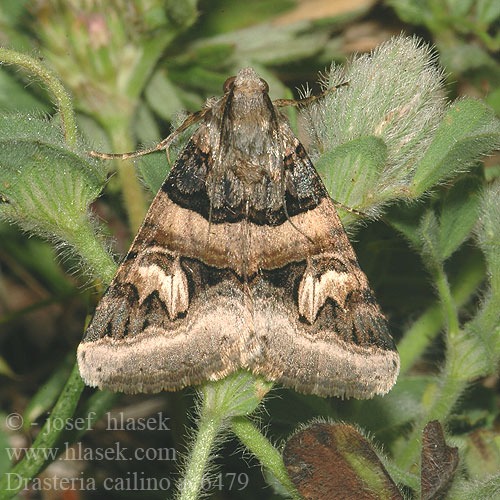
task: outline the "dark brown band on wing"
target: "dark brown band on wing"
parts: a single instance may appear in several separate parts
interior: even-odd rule
[[[223,207],[210,206],[209,187],[207,183],[209,157],[198,148],[191,141],[180,156],[163,185],[162,190],[168,195],[170,199],[183,208],[194,211],[215,224],[226,223],[236,223],[248,218],[250,222],[262,226],[277,226],[282,224],[292,217],[316,208],[327,195],[323,186],[303,148],[299,143],[295,151],[284,158],[284,174],[286,179],[285,194],[286,212],[282,206],[278,210],[269,207],[262,209],[256,209],[250,195],[248,209],[246,205],[246,200],[242,199],[238,205],[231,204],[228,199]],[[232,188],[229,178],[222,178],[224,192],[230,193]],[[276,182],[269,178],[266,182],[270,185]]]

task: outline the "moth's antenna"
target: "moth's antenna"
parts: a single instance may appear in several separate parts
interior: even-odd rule
[[[364,217],[368,217],[370,216],[366,213],[350,207],[345,205],[344,204],[333,199],[331,199],[332,203],[337,207],[362,218]]]
[[[112,154],[104,153],[100,153],[92,150],[89,154],[92,156],[104,159],[121,159],[123,160],[140,157],[157,151],[166,150],[168,160],[170,163],[170,159],[168,151],[170,145],[180,134],[192,125],[196,123],[204,117],[211,108],[207,107],[189,115],[179,127],[166,138],[156,145],[148,148],[133,152]]]
[[[295,107],[308,105],[315,101],[340,88],[349,85],[349,82],[344,82],[340,84],[325,90],[319,94],[296,100],[292,99],[280,99],[272,101],[273,105],[277,107],[282,107],[291,106]]]

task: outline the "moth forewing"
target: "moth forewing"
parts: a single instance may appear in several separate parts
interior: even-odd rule
[[[325,188],[300,142],[269,98],[266,83],[249,67],[225,83],[223,97],[212,101],[196,118],[200,125],[186,145],[155,198],[128,253],[99,304],[78,351],[79,370],[86,384],[123,392],[151,392],[173,390],[222,377],[243,368],[304,393],[366,398],[387,392],[394,385],[399,369],[399,358],[385,321]]]

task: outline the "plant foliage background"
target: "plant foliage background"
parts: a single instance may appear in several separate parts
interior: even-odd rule
[[[498,360],[500,353],[500,163],[494,151],[500,143],[499,3],[494,1],[358,0],[348,3],[332,1],[151,0],[0,2],[0,183],[0,367],[1,387],[0,472],[14,471],[21,477],[96,478],[98,491],[73,490],[74,498],[173,498],[178,477],[178,498],[197,498],[200,473],[212,498],[300,498],[284,473],[281,457],[282,444],[299,426],[316,418],[355,425],[373,446],[401,494],[409,498],[500,498],[500,464]],[[197,111],[208,97],[221,94],[224,80],[249,64],[269,83],[272,98],[299,97],[295,88],[309,82],[314,92],[348,80],[350,84],[302,111],[286,110],[334,198],[371,216],[361,221],[351,213],[340,211],[363,267],[390,322],[403,364],[397,384],[387,396],[365,401],[316,398],[275,387],[258,407],[269,386],[242,373],[225,384],[208,384],[197,397],[193,388],[171,394],[124,396],[84,388],[74,367],[75,350],[100,293],[113,276],[119,256],[125,252],[169,166],[163,153],[135,162],[104,163],[90,159],[88,150],[124,152],[157,142],[182,120],[179,110]],[[112,447],[119,441],[125,448],[172,448],[180,454],[173,460],[52,459],[28,454],[13,461],[8,451],[30,447],[63,450],[79,440],[87,450]],[[421,488],[422,429],[434,419],[445,427],[446,442],[459,448],[459,468],[454,474],[438,461],[436,488]],[[172,479],[170,491],[102,490],[103,479],[134,475]],[[108,419],[155,416],[160,412],[169,419],[169,431],[109,430]],[[373,462],[360,465],[355,474],[377,498],[398,498],[376,479],[376,467]],[[62,492],[32,489],[19,494],[24,498],[69,498]],[[54,422],[82,417],[85,428],[55,430]],[[0,499],[17,494],[1,477]],[[11,425],[13,413],[23,416],[22,425]],[[362,446],[339,456],[362,455]],[[180,140],[169,152],[173,160],[182,144]],[[228,486],[232,473],[240,481]],[[200,436],[210,437],[205,450]],[[210,461],[210,475],[202,472]],[[202,459],[197,470],[194,457]]]

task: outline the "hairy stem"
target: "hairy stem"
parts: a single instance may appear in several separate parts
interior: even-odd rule
[[[18,463],[7,473],[0,478],[0,500],[6,500],[11,498],[25,486],[25,479],[30,479],[39,473],[47,463],[47,454],[55,445],[60,435],[64,430],[64,426],[58,425],[53,425],[63,422],[72,417],[78,403],[84,384],[79,374],[78,367],[75,363],[72,372],[51,413],[33,444],[31,448],[34,452],[24,458]],[[9,474],[16,474],[16,480],[13,488],[9,481]],[[19,481],[19,476],[23,479]]]
[[[240,440],[256,457],[264,467],[268,469],[281,484],[292,498],[300,500],[302,497],[296,490],[290,480],[284,465],[282,457],[280,453],[248,418],[244,417],[234,417],[231,422],[231,427],[233,432]]]
[[[0,62],[15,64],[25,68],[42,80],[55,97],[62,122],[62,127],[65,139],[68,144],[72,146],[76,144],[77,140],[77,126],[70,96],[55,74],[35,59],[25,54],[22,54],[11,50],[0,48]]]
[[[139,180],[136,173],[133,162],[129,160],[118,160],[118,164],[117,171],[123,195],[124,206],[128,216],[129,226],[132,233],[135,234],[142,223],[146,212],[146,207],[145,196]],[[109,120],[104,124],[112,141],[114,151],[121,153],[132,151],[134,146],[130,133],[130,121],[125,118],[120,120]]]
[[[467,378],[462,374],[454,361],[456,358],[459,347],[455,341],[460,333],[460,327],[456,305],[453,298],[446,274],[441,262],[436,261],[435,265],[431,266],[430,270],[436,285],[442,307],[447,329],[447,339],[446,362],[438,381],[438,388],[430,404],[424,410],[416,421],[412,432],[407,440],[407,444],[396,458],[397,465],[404,470],[409,470],[419,460],[423,429],[428,422],[433,420],[444,421],[452,410],[458,399],[468,384]]]
[[[438,335],[442,328],[444,317],[443,308],[442,304],[436,303],[429,307],[413,324],[405,333],[398,346],[401,362],[400,376],[406,373],[419,358],[432,341]],[[466,303],[471,297],[485,277],[486,270],[483,261],[479,259],[471,259],[467,263],[459,272],[451,288],[451,297],[455,304],[460,307]]]
[[[198,500],[203,484],[203,477],[210,459],[211,451],[221,423],[221,418],[212,414],[204,400],[196,436],[187,464],[184,476],[179,483],[179,500]]]
[[[442,265],[437,266],[433,275],[439,295],[444,311],[444,315],[446,323],[448,338],[454,338],[458,333],[460,328],[456,306],[452,296],[448,280],[443,268]]]
[[[65,442],[74,443],[78,441],[89,431],[93,430],[93,426],[101,419],[103,415],[111,409],[116,401],[120,398],[121,394],[117,393],[113,393],[108,390],[96,390],[85,402],[74,415],[73,420],[80,419],[86,423],[84,427],[75,428],[65,431],[59,437],[57,443],[63,443]]]
[[[93,269],[95,273],[106,285],[110,283],[116,272],[117,266],[112,257],[103,244],[97,237],[88,220],[83,222],[70,234],[67,238],[68,242],[72,244],[83,258]]]
[[[407,444],[401,451],[395,460],[399,468],[404,470],[408,470],[418,463],[420,458],[422,435],[423,429],[428,422],[433,420],[444,421],[451,411],[467,385],[467,382],[448,371],[448,367],[446,367],[444,372],[441,376],[438,389],[432,403],[415,423],[413,430],[407,440]]]

